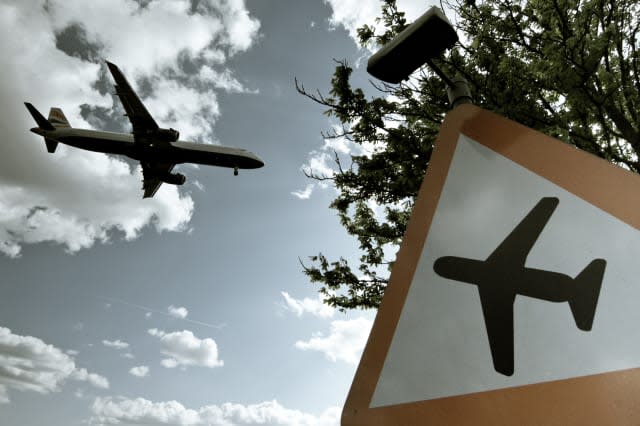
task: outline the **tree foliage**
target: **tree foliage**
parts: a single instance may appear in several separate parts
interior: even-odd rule
[[[573,145],[635,172],[640,172],[640,126],[638,114],[640,99],[639,43],[638,39],[640,6],[633,0],[465,0],[448,0],[443,6],[453,20],[461,40],[456,47],[437,60],[447,74],[464,76],[468,81],[476,104]],[[429,162],[438,128],[449,108],[444,83],[428,69],[423,69],[398,86],[372,82],[378,95],[367,98],[362,89],[351,87],[350,78],[353,69],[344,61],[338,61],[329,94],[310,93],[296,83],[299,92],[327,108],[325,114],[340,121],[343,131],[326,134],[326,138],[344,138],[367,150],[350,155],[348,168],[336,153],[336,173],[331,176],[319,176],[310,171],[310,178],[331,180],[339,193],[329,207],[336,210],[345,229],[358,239],[362,253],[356,271],[344,258],[330,262],[322,253],[310,257],[311,264],[303,264],[304,270],[312,282],[319,285],[327,303],[342,309],[378,307],[386,286],[393,258],[405,230],[415,198]],[[361,46],[386,43],[408,25],[394,0],[385,0],[376,25],[366,25],[358,30]]]

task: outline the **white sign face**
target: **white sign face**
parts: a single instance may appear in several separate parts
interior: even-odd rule
[[[372,408],[440,398],[640,367],[640,276],[637,272],[640,252],[640,234],[636,229],[518,164],[461,134],[440,199],[370,404]],[[512,371],[495,367],[504,348],[493,354],[488,335],[489,327],[480,297],[480,285],[450,278],[465,266],[451,266],[447,273],[433,269],[437,260],[446,257],[476,260],[483,263],[536,208],[548,201],[547,218],[537,224],[541,230],[527,253],[524,267],[539,272],[531,281],[529,293],[535,293],[548,282],[559,280],[572,290],[566,295],[527,296],[517,289],[513,305],[513,345],[506,341],[505,346],[512,349]],[[595,279],[602,287],[592,296],[595,312],[588,327],[578,327],[569,299],[582,292],[582,279],[575,280],[590,264],[590,269],[604,269],[604,275]]]

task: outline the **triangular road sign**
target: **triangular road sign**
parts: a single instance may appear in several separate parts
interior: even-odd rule
[[[343,411],[342,425],[531,425],[640,424],[640,232],[640,177],[583,151],[472,105],[462,105],[446,116],[384,297]]]

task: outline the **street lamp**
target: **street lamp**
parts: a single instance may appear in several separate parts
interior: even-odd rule
[[[371,75],[386,82],[396,84],[408,78],[410,74],[425,63],[447,84],[447,91],[452,108],[462,103],[471,103],[471,96],[466,81],[460,77],[452,80],[434,64],[432,60],[454,45],[458,39],[455,30],[439,7],[433,6],[425,13],[372,56],[368,60],[367,70]]]

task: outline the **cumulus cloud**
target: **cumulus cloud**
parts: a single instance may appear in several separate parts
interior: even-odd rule
[[[256,91],[250,91],[240,82],[234,77],[229,69],[221,71],[214,70],[212,67],[204,65],[201,69],[198,75],[199,80],[212,85],[213,87],[225,90],[227,92],[248,93],[246,92],[259,93]]]
[[[148,81],[151,85],[154,95],[145,101],[146,107],[151,111],[158,121],[162,121],[165,127],[179,128],[181,140],[196,140],[204,142],[210,142],[215,138],[211,125],[220,114],[217,104],[217,96],[214,90],[196,87],[187,87],[179,81],[167,79],[161,75],[150,77]]]
[[[354,42],[358,43],[357,29],[365,24],[371,25],[378,29],[382,29],[382,25],[375,22],[375,19],[381,15],[381,9],[383,2],[380,0],[324,0],[324,2],[330,6],[332,13],[329,19],[330,25],[335,28],[342,27],[347,31]],[[404,12],[408,22],[412,22],[425,12],[431,5],[440,5],[436,2],[428,2],[428,4],[411,0],[400,0],[397,2],[399,10]]]
[[[382,1],[378,0],[324,0],[331,8],[332,14],[329,20],[330,24],[334,27],[341,26],[348,31],[351,38],[357,42],[358,38],[356,29],[365,24],[373,25],[375,18],[379,16],[381,9]]]
[[[333,177],[335,173],[334,164],[334,158],[328,152],[322,151],[315,151],[315,150],[309,153],[308,160],[301,168],[307,175],[314,175],[323,178],[329,178]]]
[[[108,380],[104,377],[100,375],[93,373],[89,373],[86,369],[82,368],[77,368],[71,373],[70,378],[80,381],[85,381],[98,388],[107,389],[109,388],[109,384]]]
[[[161,353],[169,358],[162,359],[161,363],[164,367],[169,368],[193,366],[200,366],[212,368],[223,366],[224,362],[218,358],[218,350],[216,342],[210,338],[200,339],[194,335],[191,331],[186,330],[168,333],[164,331],[153,328],[148,330],[149,334],[159,339],[162,346]]]
[[[343,154],[357,154],[357,149],[358,145],[344,137],[331,137],[329,138],[324,138],[324,143],[323,150],[332,150],[338,153]],[[340,130],[334,125],[334,131],[339,132]]]
[[[168,306],[168,311],[169,315],[173,316],[173,317],[182,319],[186,318],[188,314],[188,310],[184,307],[176,307],[172,305]]]
[[[290,193],[300,199],[309,199],[316,187],[324,188],[325,189],[330,187],[326,182],[336,174],[334,157],[331,155],[323,148],[322,150],[314,150],[309,152],[307,161],[299,169],[307,176],[312,176],[318,178],[314,183],[307,184],[307,186],[302,190],[293,191]]]
[[[379,145],[377,146],[369,142],[358,144],[350,140],[341,134],[350,127],[349,126],[345,129],[340,125],[333,123],[330,125],[332,129],[330,136],[324,138],[323,146],[319,149],[315,149],[309,152],[307,156],[307,161],[299,168],[305,175],[319,178],[320,180],[306,186],[304,190],[295,191],[291,193],[301,199],[308,199],[311,195],[316,186],[325,189],[331,187],[327,182],[339,171],[336,161],[336,157],[344,169],[351,167],[352,156],[359,156],[363,155],[369,157],[384,147]]]
[[[110,347],[114,348],[118,350],[124,349],[129,347],[129,343],[122,341],[118,339],[114,341],[104,340],[102,342],[104,346]]]
[[[343,361],[349,364],[357,364],[368,337],[372,325],[372,321],[363,317],[349,320],[336,320],[331,322],[329,334],[325,336],[323,333],[314,333],[313,337],[307,341],[296,341],[295,347],[305,351],[310,350],[322,352],[326,358],[334,362],[339,361]]]
[[[137,377],[146,377],[149,373],[149,367],[147,366],[141,365],[143,366],[138,366],[132,367],[129,371],[130,374]]]
[[[306,313],[308,313],[321,318],[329,318],[333,316],[336,310],[330,306],[329,306],[324,303],[321,295],[319,293],[316,299],[307,298],[299,299],[292,298],[287,292],[282,291],[281,294],[285,300],[285,307],[299,317]]]
[[[12,389],[20,391],[32,391],[45,394],[57,391],[67,379],[87,382],[96,387],[105,389],[109,387],[109,382],[105,377],[89,372],[85,369],[76,367],[73,357],[61,350],[35,337],[18,335],[11,332],[8,328],[0,327],[0,402],[7,403],[9,399],[8,390]]]
[[[178,401],[154,402],[142,398],[130,399],[122,397],[108,397],[104,398],[96,398],[92,406],[93,417],[88,422],[93,425],[134,424],[174,425],[178,426],[207,425],[229,426],[236,425],[322,426],[335,426],[339,424],[340,407],[330,407],[317,416],[312,414],[286,408],[274,400],[256,404],[246,405],[231,403],[226,403],[219,405],[208,405],[195,409],[187,408]]]
[[[111,80],[101,59],[105,57],[120,65],[160,125],[178,128],[183,136],[198,140],[213,139],[213,127],[219,112],[216,94],[219,90],[236,92],[245,90],[224,65],[230,57],[249,48],[258,34],[259,22],[248,15],[243,1],[229,0],[191,2],[186,0],[156,0],[143,7],[136,0],[49,0],[44,7],[36,7],[30,2],[3,2],[0,6],[0,36],[13,42],[0,44],[0,67],[3,71],[0,87],[0,126],[5,132],[0,159],[0,252],[12,257],[20,256],[23,245],[54,241],[71,253],[90,247],[97,242],[107,242],[118,234],[128,240],[137,238],[146,227],[154,227],[158,232],[187,230],[194,206],[190,194],[182,195],[175,186],[165,184],[151,201],[141,199],[141,171],[120,158],[60,146],[54,155],[46,153],[42,139],[27,130],[35,125],[21,102],[32,101],[46,116],[49,105],[61,107],[73,127],[112,126],[127,132],[131,125],[121,116],[122,106],[113,103]]]

